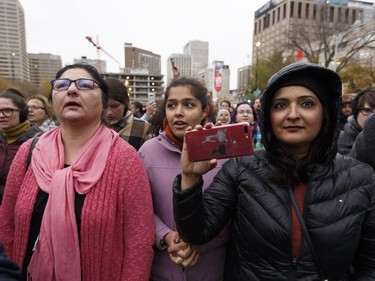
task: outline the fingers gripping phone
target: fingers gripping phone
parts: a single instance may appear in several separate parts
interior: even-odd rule
[[[250,155],[253,153],[252,135],[250,126],[246,123],[240,123],[236,124],[232,124],[214,127],[210,129],[188,131],[185,135],[185,141],[187,148],[189,161],[193,162],[207,160],[214,158],[218,159]]]

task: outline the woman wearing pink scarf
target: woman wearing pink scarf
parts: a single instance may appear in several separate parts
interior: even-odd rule
[[[22,146],[13,162],[5,190],[3,203],[0,208],[0,237],[9,255],[22,269],[23,280],[42,281],[77,281],[148,280],[153,256],[152,248],[154,235],[152,202],[148,180],[142,162],[134,149],[120,138],[116,133],[102,124],[102,115],[108,99],[107,86],[94,67],[87,65],[77,64],[65,67],[57,72],[56,79],[51,81],[52,91],[50,98],[57,117],[61,121],[61,126],[42,135],[34,148],[30,166],[27,169],[27,158],[31,142],[29,141]]]

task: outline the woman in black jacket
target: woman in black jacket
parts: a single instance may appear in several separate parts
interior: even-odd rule
[[[283,68],[270,79],[261,99],[262,113],[262,133],[265,150],[256,150],[253,156],[230,159],[222,168],[208,189],[202,194],[202,175],[216,165],[216,160],[192,163],[188,161],[185,147],[182,157],[182,174],[176,178],[174,186],[174,212],[178,230],[183,240],[193,244],[202,244],[213,238],[229,221],[232,228],[232,238],[228,247],[226,269],[226,280],[259,280],[263,281],[290,280],[375,280],[375,174],[371,167],[354,159],[337,154],[338,122],[338,112],[341,106],[341,79],[336,73],[319,65],[307,63],[296,63]]]

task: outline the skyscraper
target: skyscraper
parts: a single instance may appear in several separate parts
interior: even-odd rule
[[[197,78],[200,76],[198,75],[200,71],[205,69],[208,67],[209,49],[209,44],[210,43],[201,41],[195,40],[197,41],[191,41],[186,44],[184,48],[183,53],[186,55],[191,55],[192,61],[192,76],[193,78]]]
[[[134,47],[131,43],[125,43],[125,68],[145,70],[148,70],[149,74],[154,75],[161,75],[161,56],[153,53],[153,52],[138,48]]]
[[[60,56],[44,53],[35,54],[29,53],[28,56],[29,56],[30,74],[30,78],[33,83],[38,86],[44,81],[48,81],[53,79],[58,70],[62,67],[62,61]]]
[[[18,0],[0,0],[0,36],[1,40],[0,47],[0,77],[11,79],[15,79],[23,81],[29,81],[30,79],[29,64],[26,46],[25,18],[23,8]]]

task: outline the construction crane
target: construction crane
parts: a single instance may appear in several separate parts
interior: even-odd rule
[[[93,41],[91,36],[85,36],[86,39],[91,43],[92,43],[97,50],[97,64],[96,66],[99,72],[101,72],[100,61],[100,52],[102,52],[105,54],[118,64],[119,68],[119,70],[121,70],[121,66],[120,62],[116,59],[110,54],[106,51],[99,45],[98,38],[96,43]]]

